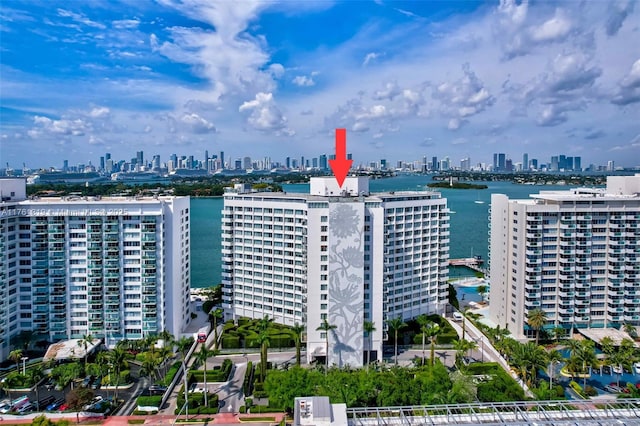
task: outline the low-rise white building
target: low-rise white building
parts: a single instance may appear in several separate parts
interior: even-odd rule
[[[359,366],[363,364],[364,352],[370,350],[371,360],[381,359],[386,320],[398,317],[409,319],[419,315],[443,312],[448,297],[449,213],[446,202],[437,192],[404,192],[369,194],[368,178],[348,177],[340,189],[333,177],[311,179],[310,193],[231,192],[225,193],[222,230],[223,283],[223,304],[227,318],[268,316],[278,323],[293,325],[297,323],[306,325],[307,358],[309,362],[326,356],[326,332],[318,329],[325,319],[335,328],[329,332],[329,364]],[[364,331],[365,321],[372,322],[376,330],[369,336]]]
[[[0,356],[5,359],[10,349],[10,341],[22,331],[33,331],[38,339],[53,341],[78,338],[88,335],[104,339],[109,346],[122,339],[137,339],[166,330],[179,336],[190,320],[189,302],[190,272],[189,262],[190,246],[189,197],[66,197],[26,198],[25,181],[21,179],[0,179],[0,268]]]
[[[527,314],[534,309],[542,309],[547,315],[546,329],[561,327],[568,331],[583,328],[618,328],[625,324],[640,325],[640,175],[608,177],[606,189],[581,188],[564,191],[543,191],[527,200],[512,200],[502,194],[493,194],[491,202],[490,259],[490,317],[497,325],[508,328],[516,338],[533,337],[535,332],[526,322]]]

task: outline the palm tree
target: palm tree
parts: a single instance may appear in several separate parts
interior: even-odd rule
[[[152,355],[155,355],[155,346],[159,338],[158,336],[154,334],[150,334],[143,338],[143,344],[145,348],[145,349],[150,351]]]
[[[203,374],[204,378],[204,390],[205,388],[204,397],[204,401],[205,407],[208,407],[208,398],[207,375],[207,359],[216,355],[217,351],[215,350],[210,350],[205,347],[205,345],[202,345],[199,352],[198,351],[195,355],[196,360],[204,365],[204,370]]]
[[[209,313],[209,318],[211,322],[214,333],[214,350],[218,350],[218,336],[217,323],[218,319],[222,319],[223,318],[223,314],[224,312],[222,308],[218,308],[211,310]]]
[[[296,348],[296,365],[299,366],[301,365],[301,351],[302,333],[305,331],[306,327],[296,322],[294,326],[291,328],[293,332],[294,336],[294,340]]]
[[[518,371],[523,381],[529,386],[530,386],[535,382],[538,370],[543,369],[547,366],[548,354],[543,347],[532,342],[527,342],[516,347],[512,362]]]
[[[257,340],[257,342],[260,346],[260,374],[261,382],[264,382],[266,376],[268,357],[268,348],[270,345],[270,337],[268,331],[264,330],[259,333]]]
[[[337,328],[337,326],[328,322],[326,318],[325,318],[319,327],[316,328],[316,331],[321,331],[325,333],[325,346],[326,362],[325,375],[327,374],[329,365],[329,332]]]
[[[40,401],[39,400],[39,386],[37,386],[38,382],[44,377],[43,371],[42,364],[31,368],[29,372],[29,381],[34,387],[36,394],[36,401]],[[36,407],[39,411],[40,408],[38,403],[36,402]]]
[[[422,334],[422,360],[421,364],[424,365],[425,353],[426,328],[427,324],[431,322],[426,315],[422,314],[415,318],[420,327],[420,330]]]
[[[425,326],[425,328],[421,330],[423,332],[423,336],[426,334],[430,339],[430,365],[433,366],[435,358],[435,343],[437,335],[441,332],[440,326],[433,321]]]
[[[536,330],[536,338],[535,342],[538,346],[540,332],[546,323],[547,322],[546,313],[544,310],[538,308],[533,310],[529,311],[527,315],[527,322],[529,326]]]
[[[637,330],[635,326],[629,323],[625,323],[623,326],[623,330],[630,336],[635,339],[636,338],[638,337],[637,332]]]
[[[366,320],[365,320],[363,324],[363,330],[368,338],[368,349],[366,352],[366,367],[368,371],[370,360],[370,353],[372,349],[372,340],[373,338],[372,333],[376,330],[374,322]]]
[[[188,417],[188,389],[187,378],[186,359],[186,355],[189,349],[193,343],[192,339],[183,336],[175,343],[179,353],[180,351],[181,357],[182,367],[184,383],[184,394],[185,400],[186,414]]]
[[[484,296],[487,292],[488,288],[486,285],[480,285],[477,287],[477,291],[481,298],[481,302],[484,302]]]
[[[462,364],[462,360],[465,355],[470,351],[475,349],[478,347],[476,343],[472,341],[464,340],[461,339],[454,342],[454,350],[456,350],[456,364],[460,370]]]
[[[265,315],[262,319],[258,321],[257,327],[259,332],[257,341],[260,346],[261,350],[261,372],[260,370],[261,381],[264,382],[266,376],[268,357],[268,348],[270,344],[270,337],[268,332],[274,320],[267,315]]]
[[[401,317],[396,317],[398,318],[393,318],[386,321],[389,328],[394,331],[394,347],[395,365],[399,364],[398,363],[397,343],[398,333],[399,330],[407,326],[407,324],[403,321]]]
[[[566,332],[565,328],[558,326],[553,329],[553,333],[555,341],[557,342],[563,338]]]
[[[23,353],[21,349],[17,349],[10,352],[9,357],[10,360],[16,363],[16,368],[19,373],[19,364],[22,358],[23,354]]]
[[[82,338],[78,340],[77,344],[84,349],[84,365],[86,369],[87,358],[88,356],[88,345],[93,344],[94,337],[89,333],[82,336]]]
[[[116,346],[110,353],[111,364],[113,365],[115,371],[116,377],[114,397],[117,401],[117,395],[118,387],[120,379],[120,373],[122,369],[127,367],[127,361],[128,353],[121,347]],[[110,384],[114,383],[113,380],[110,376]]]
[[[142,361],[140,374],[148,377],[153,382],[157,377],[157,371],[160,361],[156,355],[150,352],[145,352]]]
[[[549,378],[549,384],[551,390],[553,386],[552,379],[553,381],[553,366],[554,364],[563,360],[563,357],[560,351],[559,351],[555,349],[550,351],[547,354],[547,361],[549,364],[549,368],[548,372]]]

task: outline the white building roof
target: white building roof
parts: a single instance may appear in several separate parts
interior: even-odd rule
[[[101,343],[101,339],[93,339],[93,343],[87,343],[87,348],[86,353],[84,344],[80,343],[83,339],[73,339],[59,342],[50,345],[44,357],[44,361],[53,359],[57,360],[76,359],[80,359],[84,358],[86,354],[92,353]]]

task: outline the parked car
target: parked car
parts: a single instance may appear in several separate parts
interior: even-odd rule
[[[52,395],[50,395],[38,401],[38,403],[36,407],[38,411],[42,411],[43,410],[50,404],[55,401],[55,397]]]
[[[151,385],[148,390],[150,395],[161,395],[165,393],[167,389],[167,387],[165,386],[155,385]]]
[[[93,382],[91,386],[92,389],[95,390],[100,389],[102,380],[102,377],[97,377]]]
[[[612,366],[612,369],[613,373],[618,374],[622,374],[623,372],[623,370],[621,366]]]
[[[603,364],[602,369],[603,374],[611,374],[611,367],[608,365],[604,365]]]
[[[50,391],[51,390],[56,386],[56,384],[53,378],[49,378],[49,380],[44,384],[45,388]]]
[[[9,400],[5,400],[0,403],[0,413],[4,414],[8,413],[11,409],[11,405]]]
[[[612,393],[622,393],[623,389],[615,383],[610,383],[610,384],[605,386],[605,391]]]
[[[69,406],[65,403],[61,405],[58,410],[61,411],[65,411],[69,409]]]
[[[93,376],[86,376],[83,381],[81,386],[86,388],[90,386],[94,378]]]
[[[640,362],[637,362],[633,364],[633,369],[635,374],[640,374]]]
[[[49,404],[46,408],[47,411],[54,411],[58,409],[64,402],[64,398],[60,398]]]
[[[457,312],[453,312],[452,316],[454,321],[462,321],[464,317],[463,316],[461,313],[456,311]]]
[[[28,403],[22,405],[21,407],[17,409],[17,412],[20,414],[25,414],[32,411],[35,407],[29,402],[26,402]]]

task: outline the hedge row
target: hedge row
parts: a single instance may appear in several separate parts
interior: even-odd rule
[[[228,380],[230,374],[233,367],[233,362],[229,359],[225,359],[220,367],[216,367],[212,370],[207,370],[207,382],[223,382]],[[195,370],[190,372],[189,383],[194,382],[192,381],[203,382],[204,380],[204,371],[200,370]]]
[[[162,397],[163,396],[160,395],[156,396],[142,396],[138,397],[137,401],[137,405],[139,406],[146,407],[160,407],[160,405],[162,401]]]
[[[197,392],[193,392],[188,394],[188,406],[191,414],[191,409],[201,408],[206,409],[204,406],[204,393]],[[209,409],[217,409],[218,405],[218,395],[214,393],[208,393],[207,400]],[[178,394],[177,403],[177,407],[182,408],[185,402],[184,397],[184,386]],[[200,412],[203,414],[207,414],[212,412]]]
[[[251,395],[252,385],[252,381],[251,379],[253,375],[253,365],[252,361],[248,361],[247,367],[243,383],[243,389],[244,395]]]
[[[177,361],[168,369],[167,373],[163,379],[159,381],[160,384],[165,386],[169,386],[170,385],[181,366],[181,361]]]

